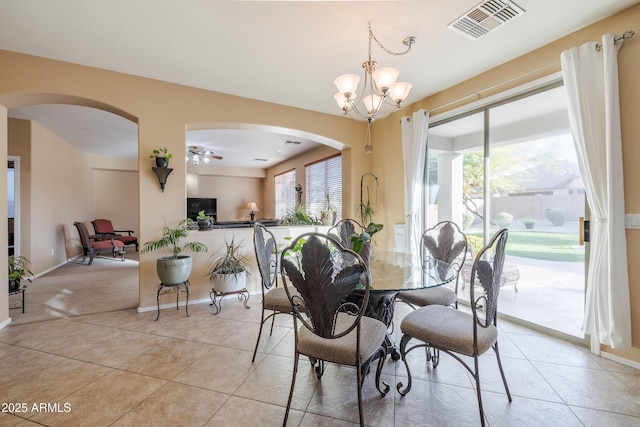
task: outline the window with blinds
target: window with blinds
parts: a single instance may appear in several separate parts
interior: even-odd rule
[[[295,206],[296,196],[295,188],[296,182],[296,175],[295,170],[291,170],[275,176],[275,214],[276,218],[283,218],[288,210]]]
[[[321,212],[327,210],[327,204],[329,201],[337,215],[336,220],[340,220],[342,211],[342,165],[341,156],[339,155],[318,162],[306,165],[306,204],[309,213],[320,218]]]

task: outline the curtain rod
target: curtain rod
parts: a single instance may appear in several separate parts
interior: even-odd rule
[[[635,34],[633,30],[629,30],[624,32],[622,36],[616,36],[614,39],[614,43],[632,38]],[[599,42],[596,45],[596,50],[599,51],[601,50],[602,46]]]
[[[480,100],[482,93],[493,90],[499,87],[513,82],[520,79],[539,72],[548,68],[558,66],[560,62],[554,62],[534,70],[513,78],[507,80],[484,89],[480,90],[457,99],[444,104],[438,106],[428,110],[430,112],[452,105],[472,97],[476,97]]]
[[[482,93],[493,90],[499,87],[539,72],[548,68],[559,65],[559,61],[549,64],[542,67],[513,78],[476,92],[467,95],[447,103],[437,106],[427,111],[432,112],[444,108],[470,98],[474,97],[481,98]],[[624,32],[622,36],[615,36],[614,42],[631,39],[635,34],[633,30],[629,30]],[[596,50],[601,50],[601,44],[596,44]]]

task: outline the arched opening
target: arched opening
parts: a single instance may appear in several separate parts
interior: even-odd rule
[[[27,289],[25,314],[18,310],[10,310],[13,324],[127,308],[137,307],[139,300],[139,273],[137,252],[132,247],[122,263],[119,259],[95,259],[91,266],[80,265],[83,253],[78,232],[73,225],[74,221],[84,222],[92,234],[91,219],[108,218],[120,229],[138,230],[138,158],[137,119],[130,114],[106,104],[72,96],[51,94],[21,94],[1,97],[0,102],[8,108],[8,130],[7,153],[10,158],[19,158],[20,189],[15,194],[18,215],[13,221],[19,243],[13,246],[31,261],[31,269],[37,277]],[[15,302],[9,298],[9,308]]]

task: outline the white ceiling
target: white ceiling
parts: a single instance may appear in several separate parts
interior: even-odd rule
[[[377,38],[390,50],[403,50],[402,39],[411,35],[418,39],[412,50],[405,56],[392,56],[373,45],[373,57],[380,66],[397,66],[400,70],[399,80],[411,82],[413,87],[406,104],[412,103],[535,49],[635,4],[640,0],[513,0],[527,12],[475,42],[447,28],[449,23],[479,2],[474,0],[303,1],[163,0],[0,0],[0,48],[105,69],[336,115],[341,114],[333,98],[335,77],[345,73],[360,73],[362,62],[367,59],[367,23],[371,22]],[[35,106],[10,111],[10,117],[31,118],[94,155],[118,155],[135,157],[137,150],[137,130],[135,125],[104,112],[67,106]],[[202,145],[225,157],[220,165],[254,167],[253,157],[270,158],[270,165],[283,159],[277,151],[285,139],[300,139],[300,135],[273,134],[269,129],[254,132],[217,129],[190,135],[186,145]],[[252,158],[231,154],[246,152],[242,143],[251,146]],[[632,28],[619,28],[620,33]]]

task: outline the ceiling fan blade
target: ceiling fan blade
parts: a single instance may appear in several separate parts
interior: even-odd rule
[[[212,159],[221,160],[224,158],[221,156],[217,155],[210,153],[212,154],[207,154],[205,155],[206,157]]]

